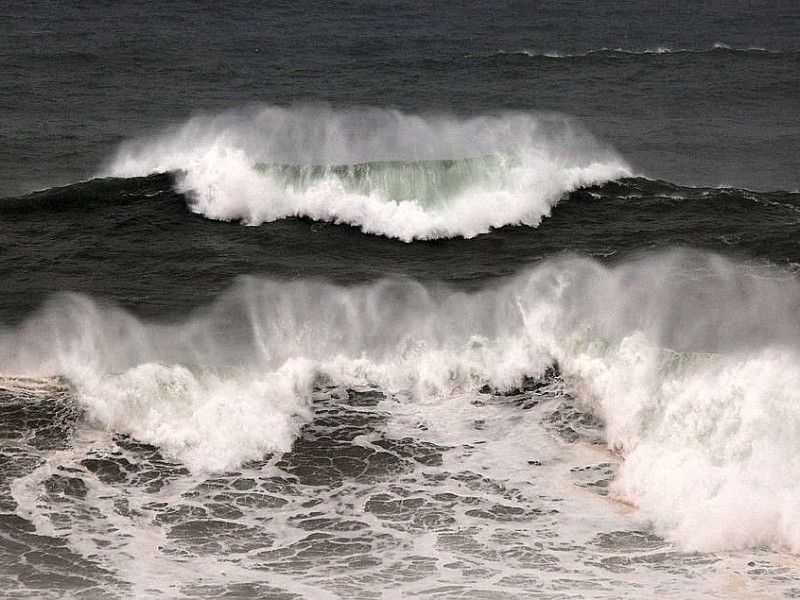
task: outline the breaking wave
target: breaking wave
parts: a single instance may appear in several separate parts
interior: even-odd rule
[[[0,334],[0,368],[6,373],[35,376],[62,374],[71,380],[88,417],[101,425],[156,445],[196,470],[226,469],[267,452],[287,450],[313,410],[309,396],[319,385],[372,386],[406,400],[428,402],[480,395],[484,386],[507,391],[557,364],[573,396],[605,421],[607,446],[625,458],[611,494],[636,506],[658,531],[690,548],[705,550],[763,545],[800,550],[800,498],[796,482],[800,477],[800,283],[787,272],[759,270],[708,254],[675,252],[654,254],[609,268],[589,259],[570,257],[547,261],[495,288],[469,293],[403,280],[386,280],[354,288],[324,283],[245,278],[217,303],[177,325],[142,322],[125,312],[73,294],[56,297],[25,325]]]
[[[179,172],[178,189],[189,196],[192,210],[209,218],[255,225],[293,216],[353,225],[365,232],[404,240],[471,237],[512,223],[537,226],[563,195],[577,188],[630,175],[629,168],[615,152],[595,139],[575,122],[562,116],[507,113],[465,118],[448,115],[416,115],[381,109],[338,110],[308,106],[297,108],[262,107],[194,118],[162,135],[125,144],[103,174],[118,177],[132,177],[167,171]]]

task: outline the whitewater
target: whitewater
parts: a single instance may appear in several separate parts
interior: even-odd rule
[[[798,551],[797,493],[800,417],[797,410],[800,379],[797,311],[800,289],[794,278],[704,254],[671,251],[611,267],[578,256],[549,260],[491,289],[471,293],[395,279],[346,289],[321,282],[284,282],[246,277],[214,305],[175,325],[144,322],[123,311],[72,294],[52,299],[34,319],[0,337],[1,372],[36,377],[57,374],[67,377],[91,423],[154,445],[198,473],[230,470],[269,452],[288,452],[303,426],[313,419],[312,395],[321,385],[347,389],[375,388],[404,402],[429,404],[521,389],[527,379],[541,379],[554,365],[577,404],[603,421],[605,445],[623,459],[611,489],[612,497],[631,505],[656,531],[690,550],[728,550],[764,545]]]
[[[383,597],[448,594],[478,597],[574,596],[633,597],[635,590],[747,597],[763,588],[786,591],[800,542],[798,526],[800,411],[800,295],[793,244],[800,202],[795,192],[683,186],[640,176],[624,158],[573,118],[546,112],[414,113],[382,108],[252,104],[248,108],[197,114],[163,130],[124,141],[92,180],[7,200],[0,207],[2,234],[29,242],[7,246],[7,260],[61,272],[69,255],[67,278],[37,282],[10,278],[3,311],[12,317],[0,330],[0,406],[8,415],[3,437],[14,475],[1,482],[15,544],[67,557],[85,573],[76,579],[48,567],[44,578],[75,590],[113,589],[135,597],[242,596],[359,597],[379,584]],[[47,586],[12,560],[11,577],[37,594]]]

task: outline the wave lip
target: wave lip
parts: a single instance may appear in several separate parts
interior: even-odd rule
[[[179,171],[178,190],[188,195],[192,211],[210,218],[254,225],[290,217],[301,217],[356,226],[365,232],[406,241],[452,237],[471,237],[505,225],[537,226],[564,194],[576,188],[630,175],[629,167],[613,150],[600,143],[576,123],[563,116],[504,113],[468,118],[445,115],[414,115],[391,110],[369,108],[341,110],[308,106],[291,108],[265,107],[194,118],[161,136],[123,145],[105,174],[124,178],[168,171]]]

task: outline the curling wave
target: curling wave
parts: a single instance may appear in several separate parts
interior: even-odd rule
[[[511,223],[537,226],[564,194],[582,186],[600,183],[631,174],[625,162],[611,149],[598,142],[574,122],[561,116],[508,113],[468,118],[443,115],[422,116],[381,109],[336,110],[311,106],[296,108],[261,107],[218,115],[197,117],[161,136],[124,144],[104,175],[130,177],[169,171],[179,172],[178,189],[189,196],[192,210],[209,218],[255,225],[289,217],[302,217],[357,226],[365,232],[404,240],[471,237]]]

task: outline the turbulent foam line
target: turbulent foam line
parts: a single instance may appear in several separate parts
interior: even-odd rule
[[[7,391],[14,393],[19,392],[29,392],[45,394],[50,394],[54,392],[68,392],[73,391],[71,385],[68,380],[59,376],[41,377],[0,376],[0,390]]]

